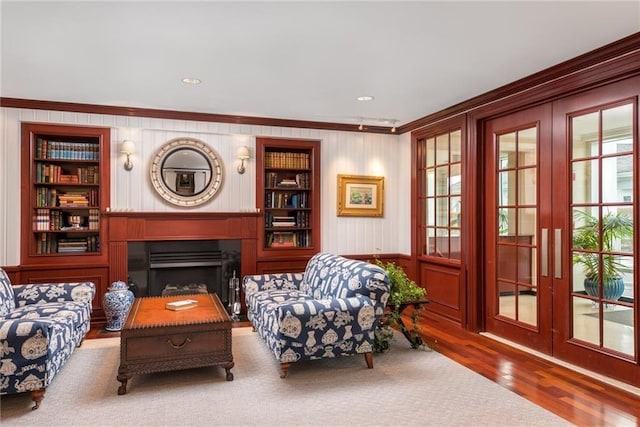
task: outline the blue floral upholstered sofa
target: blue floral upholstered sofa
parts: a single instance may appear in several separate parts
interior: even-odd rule
[[[281,378],[285,378],[291,363],[302,360],[330,358],[346,355],[363,354],[368,368],[373,368],[372,353],[376,326],[384,312],[390,289],[389,280],[384,270],[376,265],[327,253],[318,253],[310,259],[303,273],[287,273],[244,276],[243,283],[248,317],[255,329],[273,352],[281,367]]]
[[[44,396],[46,388],[82,341],[90,327],[91,303],[95,294],[95,285],[91,282],[35,284],[13,286],[4,270],[0,268],[0,395],[30,391],[35,404],[33,409],[37,409]]]

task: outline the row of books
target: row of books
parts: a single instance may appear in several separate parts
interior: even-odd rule
[[[310,165],[310,155],[307,153],[285,152],[266,152],[264,160],[266,168],[278,168],[301,169],[309,169]]]
[[[64,168],[59,165],[43,163],[36,163],[35,167],[36,179],[36,183],[50,183],[73,184],[99,184],[99,168],[96,166],[81,167],[73,168]]]
[[[90,206],[89,197],[88,193],[66,193],[58,195],[58,203],[60,207],[86,207]]]
[[[80,222],[77,224],[72,224],[70,220],[71,215],[61,211],[42,208],[38,208],[33,216],[33,231],[56,231],[79,230],[84,230],[95,231],[99,230],[100,213],[98,209],[89,209],[88,217],[80,216]]]
[[[98,189],[91,189],[85,192],[81,192],[61,193],[57,188],[39,187],[36,190],[36,207],[78,207],[99,206],[99,194]],[[75,200],[79,201],[76,206]]]
[[[37,138],[36,143],[36,158],[42,159],[63,160],[99,160],[99,143],[81,142],[52,141],[42,138]]]
[[[310,182],[308,173],[299,173],[294,176],[290,175],[286,177],[283,177],[279,174],[275,172],[267,172],[265,175],[265,187],[270,188],[309,188],[309,182]]]
[[[307,211],[300,211],[291,216],[278,216],[274,215],[270,212],[265,213],[265,227],[268,228],[293,227],[297,227],[304,228],[310,226],[310,213]]]
[[[309,198],[307,192],[288,193],[273,191],[267,191],[265,197],[265,208],[307,208]]]
[[[85,238],[73,238],[75,239],[61,238],[59,240],[57,235],[42,233],[36,243],[36,252],[38,255],[58,253],[71,253],[94,252],[98,252],[100,249],[98,236],[89,236]]]
[[[303,247],[307,247],[311,245],[311,234],[309,230],[303,230],[305,231],[285,232],[271,232],[267,233],[267,239],[266,243],[269,248]]]

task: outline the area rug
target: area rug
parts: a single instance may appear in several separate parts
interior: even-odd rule
[[[118,382],[116,378],[119,361],[119,338],[87,340],[74,354],[50,386],[39,409],[32,412],[30,394],[1,396],[1,426],[209,426],[398,426],[403,425],[448,426],[549,426],[569,425],[563,419],[436,352],[411,349],[407,341],[398,333],[388,352],[374,355],[374,369],[368,369],[362,356],[294,363],[286,379],[280,379],[278,362],[259,337],[248,328],[233,329],[234,381],[225,381],[224,369],[212,367],[135,376],[129,381],[127,395],[117,395]]]
[[[634,322],[633,315],[633,309],[624,309],[620,310],[604,311],[604,320],[610,321],[628,326],[633,326]],[[584,315],[592,317],[599,317],[599,313],[588,313]]]

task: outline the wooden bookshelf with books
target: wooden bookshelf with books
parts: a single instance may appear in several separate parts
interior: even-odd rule
[[[107,263],[107,251],[105,247],[106,226],[101,217],[101,212],[109,205],[109,157],[110,129],[102,128],[32,123],[22,123],[22,251],[21,255],[22,263],[26,265]]]
[[[263,210],[263,219],[259,225],[259,256],[263,258],[287,256],[297,256],[306,257],[314,254],[320,250],[320,145],[318,141],[265,138],[257,138],[257,206]]]

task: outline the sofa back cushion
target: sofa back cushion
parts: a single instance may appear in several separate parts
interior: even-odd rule
[[[369,296],[376,303],[386,304],[389,291],[389,283],[388,278],[384,270],[378,266],[362,261],[350,259],[328,253],[320,253],[313,256],[309,261],[305,270],[301,290],[316,299],[346,298],[361,295]]]
[[[4,270],[0,267],[0,317],[4,317],[6,316],[15,309],[15,299],[12,285],[8,276]]]

